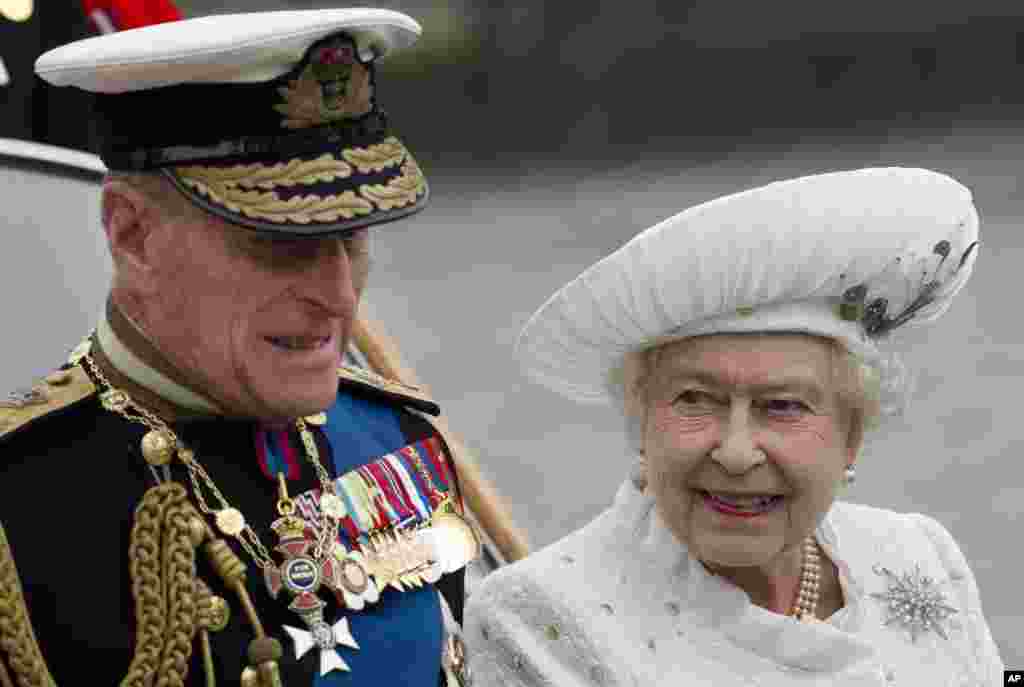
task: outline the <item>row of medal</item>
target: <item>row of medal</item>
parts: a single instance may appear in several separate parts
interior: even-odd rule
[[[357,611],[375,602],[388,586],[400,591],[436,582],[442,575],[459,570],[480,555],[481,543],[475,528],[453,507],[451,483],[436,436],[410,445],[347,473],[334,480],[335,494],[324,500],[317,489],[294,498],[302,518],[283,518],[272,525],[280,540],[277,549],[286,559],[279,568],[267,568],[264,579],[271,596],[276,597],[284,587],[297,597],[293,603],[303,605],[303,599],[323,586],[331,590],[342,608]],[[320,507],[327,507],[340,523],[341,536],[335,539],[331,552],[318,565],[309,552],[316,538],[308,523],[320,522]]]

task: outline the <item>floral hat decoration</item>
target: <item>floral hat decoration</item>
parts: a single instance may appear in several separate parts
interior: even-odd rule
[[[794,332],[834,338],[881,372],[883,387],[902,371],[878,345],[899,327],[931,322],[945,312],[972,272],[977,253],[979,220],[970,191],[951,177],[925,169],[871,168],[795,178],[713,200],[686,210],[646,230],[559,290],[531,317],[520,334],[517,350],[526,371],[535,380],[578,401],[609,401],[622,396],[621,374],[626,354],[669,341],[715,333]]]
[[[36,63],[36,73],[52,84],[74,86],[95,93],[95,116],[103,162],[113,171],[161,170],[190,201],[229,222],[285,238],[339,234],[420,211],[428,199],[427,183],[415,160],[392,130],[387,116],[377,101],[375,61],[391,52],[411,45],[420,34],[420,25],[404,14],[380,9],[330,9],[217,15],[155,25],[75,42],[43,54]]]

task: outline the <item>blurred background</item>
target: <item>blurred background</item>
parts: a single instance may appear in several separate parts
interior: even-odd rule
[[[692,204],[788,176],[870,165],[925,166],[951,174],[973,189],[983,219],[981,255],[974,276],[948,314],[933,327],[909,331],[893,344],[919,376],[910,413],[872,436],[849,499],[898,510],[928,512],[952,530],[977,575],[988,617],[1008,668],[1024,668],[1024,598],[1018,587],[1024,484],[1024,444],[1017,415],[1024,378],[1024,333],[1013,296],[1024,260],[1020,176],[1024,150],[1024,4],[1005,0],[791,1],[665,0],[500,3],[494,0],[372,2],[409,13],[423,24],[424,36],[417,46],[380,64],[378,96],[432,181],[433,204],[422,215],[375,231],[376,272],[365,307],[386,325],[497,485],[536,549],[582,525],[605,508],[631,462],[616,409],[577,406],[527,382],[519,373],[513,350],[518,327],[554,290],[642,229]],[[25,278],[0,270],[11,332],[31,332],[58,321],[68,334],[47,333],[52,348],[67,350],[99,311],[106,276],[102,248],[94,204],[53,205],[21,175],[0,177],[0,198],[16,192],[32,211],[8,215],[7,236],[44,237],[52,258],[31,276],[41,295],[14,297]],[[0,135],[90,150],[85,96],[45,86],[31,75],[32,61],[44,50],[94,32],[76,2],[39,1],[30,17],[18,23],[0,12],[0,54],[11,82],[0,88]],[[0,387],[22,382],[56,362],[31,337],[4,337]],[[178,0],[183,15],[327,6],[311,2]],[[18,239],[0,246],[0,266],[16,262]],[[74,313],[60,310],[64,301],[76,301]]]

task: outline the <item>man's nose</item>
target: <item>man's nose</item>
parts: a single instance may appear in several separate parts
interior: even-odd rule
[[[339,239],[322,239],[314,259],[309,266],[303,285],[304,296],[335,316],[348,316],[355,308],[358,298],[353,281],[352,264],[344,243]]]
[[[766,454],[755,442],[750,422],[749,411],[746,407],[740,405],[730,409],[728,420],[725,425],[723,435],[719,445],[713,448],[710,453],[711,459],[718,463],[728,473],[734,475],[742,475],[767,460]]]

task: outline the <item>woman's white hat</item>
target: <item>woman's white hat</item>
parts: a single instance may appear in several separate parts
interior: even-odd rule
[[[970,191],[951,177],[926,169],[876,168],[816,175],[782,181],[696,205],[644,231],[555,293],[530,319],[519,336],[517,351],[528,374],[536,381],[579,401],[605,401],[622,396],[618,376],[626,353],[669,341],[713,333],[800,332],[833,338],[868,361],[879,359],[878,341],[900,325],[930,322],[942,314],[970,275],[977,252],[979,219]]]

